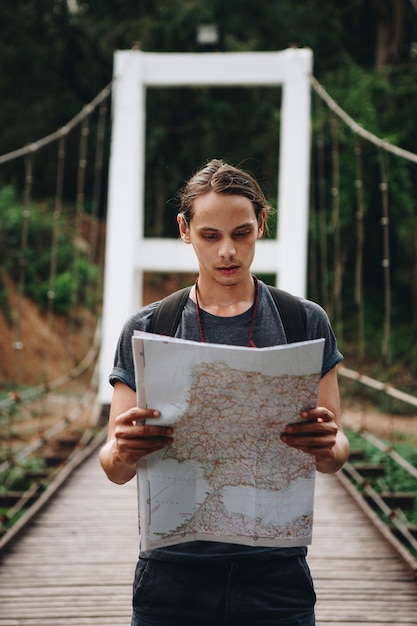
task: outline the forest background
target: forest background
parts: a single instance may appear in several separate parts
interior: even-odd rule
[[[17,0],[0,4],[0,19],[3,26],[0,42],[0,89],[3,97],[0,112],[0,155],[35,141],[67,123],[112,80],[114,50],[132,48],[156,52],[228,52],[281,50],[291,46],[312,48],[314,56],[314,76],[349,115],[368,131],[414,153],[417,149],[417,0],[306,0],[302,1],[238,0],[96,0],[89,3],[72,0]],[[357,318],[360,314],[355,284],[358,219],[358,143],[348,128],[334,124],[321,100],[312,94],[312,158],[309,296],[327,308],[346,356],[354,358],[359,369],[361,359],[378,378],[393,380],[414,393],[417,368],[417,187],[416,165],[406,160],[384,155],[373,146],[361,146],[363,217],[365,240],[362,262],[363,317],[365,349],[360,344]],[[148,89],[146,155],[146,232],[147,236],[175,236],[175,194],[189,174],[209,158],[219,157],[250,170],[259,179],[269,199],[275,198],[279,144],[280,90],[269,88]],[[27,280],[30,297],[45,303],[49,263],[46,258],[52,236],[51,204],[47,201],[56,191],[56,157],[35,159],[33,201],[39,204],[32,217],[29,235],[32,247]],[[18,280],[21,210],[24,186],[23,163],[13,161],[0,166],[1,281]],[[57,311],[67,313],[75,275],[68,271],[72,250],[62,242],[57,265],[63,293],[54,301]],[[67,148],[67,173],[64,183],[64,201],[75,198],[79,140],[70,138]],[[389,214],[389,281],[381,222],[385,203],[389,202]],[[98,220],[105,225],[107,172],[103,172]],[[386,343],[386,304],[387,286],[390,300],[389,321],[392,330]],[[96,267],[85,267],[77,274],[81,281],[99,271]],[[7,293],[0,287],[0,306],[7,317]],[[110,133],[106,133],[105,154],[110,152]],[[340,244],[339,250],[332,244],[336,231]],[[83,210],[92,211],[87,197]],[[214,35],[203,41],[199,34]]]

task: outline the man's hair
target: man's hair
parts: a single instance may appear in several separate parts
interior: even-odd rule
[[[195,199],[200,196],[211,191],[221,194],[229,195],[233,194],[243,196],[247,198],[252,202],[257,220],[259,221],[263,210],[267,216],[271,213],[272,209],[258,183],[254,177],[242,169],[230,165],[219,159],[213,159],[191,177],[180,193],[180,207],[179,212],[189,225],[193,216],[193,204]]]

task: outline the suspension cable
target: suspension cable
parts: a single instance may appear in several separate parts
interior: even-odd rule
[[[333,293],[332,300],[335,320],[338,325],[338,334],[343,341],[343,325],[341,305],[342,279],[342,265],[341,252],[340,229],[340,172],[339,149],[338,121],[336,115],[330,115],[330,121],[331,141],[332,147],[331,151],[332,171],[332,186],[331,190],[332,196],[332,212],[331,225],[333,233],[333,264],[334,270]]]
[[[101,199],[102,177],[104,162],[104,147],[106,126],[107,114],[107,105],[104,101],[99,108],[99,112],[96,139],[96,146],[94,170],[93,192],[92,199],[92,215],[93,221],[90,236],[89,263],[92,264],[96,262],[101,266],[101,259],[96,258],[98,239],[98,231],[97,224]]]
[[[5,154],[0,157],[0,164],[2,164],[12,160],[35,152],[49,144],[57,140],[62,136],[67,134],[80,123],[83,119],[91,114],[94,109],[110,95],[113,83],[112,80],[90,103],[83,107],[81,111],[62,127],[56,131],[24,147]]]
[[[57,165],[56,188],[53,218],[53,231],[49,281],[48,298],[48,325],[50,328],[52,321],[52,315],[56,295],[55,291],[56,285],[57,261],[58,247],[60,228],[60,221],[62,210],[63,187],[64,175],[66,144],[66,135],[61,135],[58,143],[57,158]]]
[[[79,263],[81,251],[82,239],[81,226],[82,228],[82,218],[84,214],[85,182],[85,177],[87,165],[87,148],[90,129],[90,115],[83,118],[80,131],[80,141],[78,167],[76,196],[73,247],[73,263],[71,287],[70,308],[70,314],[69,323],[70,329],[69,334],[72,338],[75,325],[74,314],[74,308],[78,300],[80,289],[80,270]]]
[[[355,302],[358,308],[358,333],[359,353],[362,358],[365,353],[364,311],[364,293],[363,270],[364,232],[364,204],[363,181],[362,147],[360,138],[355,136],[356,177],[355,181],[356,195],[356,207],[357,241],[355,271]]]
[[[328,279],[327,281],[328,271],[328,256],[327,233],[326,189],[325,145],[325,140],[321,123],[318,128],[316,146],[317,153],[318,199],[318,223],[319,261],[321,276],[321,301],[327,310],[329,306]]]
[[[29,223],[31,212],[30,208],[31,202],[31,193],[33,181],[33,157],[32,153],[27,153],[25,160],[25,174],[24,203],[22,217],[22,227],[21,244],[19,258],[19,273],[17,313],[15,330],[14,353],[14,383],[18,384],[19,364],[20,363],[19,354],[23,347],[22,336],[23,301],[25,293],[28,237],[29,231]]]
[[[373,134],[365,129],[345,112],[330,96],[314,76],[310,76],[310,82],[314,90],[323,100],[327,105],[353,132],[380,148],[395,155],[417,163],[417,154],[411,152],[389,143],[386,139],[382,139]]]
[[[380,222],[382,227],[383,247],[383,256],[382,263],[384,279],[384,308],[385,312],[384,317],[384,331],[381,350],[382,355],[386,357],[389,363],[391,359],[390,339],[391,331],[391,288],[390,265],[389,227],[390,222],[389,217],[389,191],[385,160],[383,151],[379,149],[379,162],[381,182],[380,187],[382,199],[382,214]]]

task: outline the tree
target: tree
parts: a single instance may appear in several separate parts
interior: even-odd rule
[[[310,47],[314,54],[314,74],[336,100],[360,125],[414,152],[417,141],[414,104],[417,97],[417,63],[410,55],[411,42],[416,41],[417,0],[348,0],[339,3],[332,0],[255,0],[98,0],[89,3],[76,0],[18,0],[0,3],[0,20],[5,26],[0,41],[0,89],[2,94],[0,154],[5,153],[47,135],[66,123],[111,80],[114,50],[136,47],[148,52],[205,52],[195,37],[200,24],[216,24],[220,37],[215,49],[224,52],[280,50],[292,45]],[[280,100],[279,89],[182,89],[148,89],[147,99],[146,184],[146,231],[148,235],[174,235],[166,224],[173,224],[171,199],[183,181],[203,160],[217,155],[248,168],[265,184],[268,197],[275,198]],[[411,305],[402,293],[409,293],[410,273],[400,271],[404,267],[417,267],[415,244],[415,199],[417,195],[415,171],[408,164],[389,162],[390,190],[393,200],[392,240],[394,285],[399,319],[405,319]],[[340,141],[340,221],[343,243],[351,244],[344,257],[346,282],[350,279],[355,231],[354,155],[348,130]],[[380,194],[377,161],[374,154],[366,164],[372,174],[365,193],[368,205],[367,226],[371,234],[366,252],[370,276],[365,276],[368,292],[378,289],[379,253]],[[55,189],[56,163],[52,154],[51,159],[35,157],[34,199]],[[67,197],[74,199],[76,187],[75,169],[78,157],[78,136],[73,135],[67,145],[68,161],[73,164],[71,177],[65,181]],[[0,167],[0,179],[22,181],[22,162],[13,170]],[[333,167],[329,159],[323,164],[328,179]],[[323,129],[323,141],[330,149],[332,139]],[[315,128],[323,123],[315,114]]]
[[[376,38],[375,65],[376,69],[380,69],[389,65],[398,63],[401,59],[401,51],[404,29],[404,23],[406,12],[406,0],[371,0],[371,4],[376,14]]]

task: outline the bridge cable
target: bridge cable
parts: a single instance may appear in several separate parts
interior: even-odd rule
[[[390,263],[389,226],[390,225],[389,212],[389,190],[384,151],[380,147],[379,152],[379,165],[381,181],[380,186],[382,205],[382,214],[380,222],[382,228],[383,248],[383,256],[382,263],[384,279],[384,328],[381,352],[389,364],[391,361],[391,288]]]
[[[88,115],[83,118],[81,125],[78,165],[74,228],[73,243],[73,256],[70,304],[69,325],[69,336],[74,339],[75,329],[75,311],[76,305],[80,302],[82,297],[81,290],[80,269],[81,271],[80,263],[83,243],[82,240],[82,231],[84,211],[85,189],[85,178],[87,165],[88,139],[90,131],[90,110]],[[74,345],[74,355],[76,353]]]
[[[317,204],[318,189],[316,173],[316,165],[314,155],[315,144],[312,140],[311,145],[310,172],[310,199],[309,222],[308,253],[309,262],[308,265],[308,291],[313,301],[319,301],[318,266],[317,231],[318,227],[317,222],[318,209]]]
[[[102,186],[102,177],[104,166],[104,149],[106,133],[107,119],[107,114],[108,110],[106,102],[103,102],[99,109],[96,139],[96,145],[94,169],[93,191],[92,202],[92,216],[93,220],[90,232],[89,263],[92,264],[96,263],[100,266],[103,266],[104,259],[98,257],[98,226],[99,210],[101,202]]]
[[[83,107],[81,111],[63,126],[56,131],[26,146],[0,156],[0,165],[20,157],[28,155],[58,140],[62,134],[67,134],[74,128],[87,116],[103,101],[107,99],[110,95],[112,90],[113,81],[111,81],[91,102]]]
[[[317,230],[319,266],[321,277],[321,288],[320,299],[325,309],[328,309],[329,305],[328,280],[328,265],[327,224],[327,210],[326,177],[325,140],[323,128],[324,124],[323,119],[320,115],[320,106],[324,112],[323,102],[317,98],[318,104],[317,116],[320,120],[317,125],[316,140],[316,145],[317,177],[318,181],[317,188],[317,200],[318,204],[317,217]]]
[[[310,76],[310,83],[313,89],[333,112],[350,128],[352,132],[360,136],[374,145],[386,151],[413,162],[417,164],[417,154],[401,148],[392,144],[385,139],[381,139],[372,133],[366,130],[343,110],[330,96],[319,82],[314,76]]]
[[[332,182],[331,192],[332,202],[331,229],[333,233],[333,262],[334,274],[332,300],[333,317],[337,326],[337,331],[341,341],[343,340],[343,323],[341,306],[342,286],[342,268],[341,247],[340,224],[340,165],[339,142],[339,130],[337,117],[331,113],[330,118],[331,148]]]
[[[365,355],[365,338],[364,321],[365,317],[364,310],[364,288],[363,265],[364,241],[364,208],[363,177],[362,146],[360,137],[356,135],[354,153],[355,151],[356,177],[355,181],[356,197],[356,244],[355,279],[355,287],[354,291],[358,314],[358,335],[359,355],[363,358]]]
[[[29,236],[29,229],[31,213],[33,178],[33,163],[36,152],[54,141],[58,141],[58,150],[55,201],[54,206],[51,252],[48,289],[48,327],[52,324],[53,312],[55,301],[56,278],[58,259],[60,216],[62,209],[62,202],[66,138],[69,132],[78,124],[90,116],[93,111],[100,105],[102,122],[100,125],[102,138],[98,140],[97,156],[96,163],[96,188],[95,195],[97,208],[100,200],[101,174],[103,167],[103,149],[104,127],[107,109],[107,100],[111,93],[112,82],[104,89],[77,115],[69,122],[54,133],[20,149],[4,155],[0,157],[0,164],[23,157],[25,165],[24,198],[22,216],[21,241],[18,259],[18,283],[16,312],[14,318],[14,332],[13,351],[14,355],[11,380],[16,391],[10,393],[11,404],[15,404],[23,400],[23,392],[17,391],[21,381],[21,372],[20,353],[23,348],[23,323],[24,301],[26,288]],[[82,372],[74,369],[66,376],[62,376],[57,382],[58,386],[78,376]],[[44,395],[50,390],[47,381],[36,388],[36,397],[41,389]],[[78,190],[84,192],[83,183],[79,183]]]
[[[29,224],[31,213],[31,193],[33,182],[33,153],[26,153],[25,164],[25,173],[24,202],[22,216],[22,227],[20,251],[18,261],[19,273],[17,310],[15,326],[14,357],[14,372],[13,381],[16,386],[20,382],[20,353],[23,348],[22,332],[23,305],[25,293],[28,242],[29,230]]]
[[[58,142],[57,151],[57,162],[56,185],[53,216],[53,230],[49,282],[49,287],[47,295],[48,299],[48,326],[52,328],[52,316],[54,309],[56,294],[56,281],[58,257],[58,248],[60,232],[60,223],[62,211],[64,174],[65,168],[66,144],[66,135],[62,134]]]

